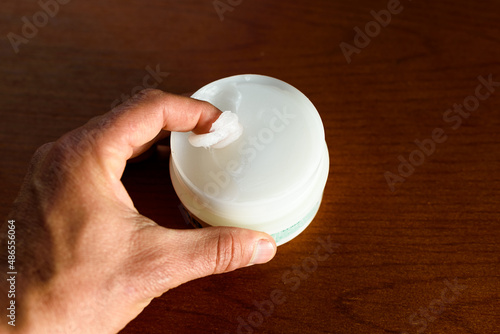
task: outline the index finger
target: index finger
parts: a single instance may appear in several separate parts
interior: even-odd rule
[[[98,159],[103,162],[101,166],[107,168],[116,177],[121,178],[127,160],[137,155],[153,144],[163,130],[172,131],[193,131],[198,134],[208,132],[212,124],[222,112],[210,103],[186,97],[163,92],[159,90],[145,90],[136,95],[124,104],[119,106],[106,114],[91,121],[84,126],[88,132],[93,133],[92,148]]]

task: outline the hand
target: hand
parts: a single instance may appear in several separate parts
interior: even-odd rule
[[[5,316],[0,326],[0,331],[30,333],[115,333],[121,329],[147,306],[153,298],[185,282],[208,275],[227,272],[253,264],[264,263],[272,259],[276,251],[276,244],[268,234],[244,229],[215,227],[192,230],[174,230],[161,227],[138,212],[120,180],[127,161],[145,151],[168,131],[192,131],[205,134],[221,112],[209,103],[148,89],[140,93],[123,105],[104,115],[93,119],[84,126],[66,134],[56,142],[43,145],[34,155],[30,168],[10,216],[16,223],[16,327],[7,326]],[[2,265],[7,266],[7,227],[5,222],[1,235]],[[8,305],[6,277],[2,277],[1,305]]]

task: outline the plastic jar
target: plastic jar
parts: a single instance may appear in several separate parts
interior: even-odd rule
[[[214,81],[199,90],[191,97],[210,102],[222,111],[229,110],[237,114],[243,127],[243,134],[237,141],[222,149],[195,148],[188,143],[189,133],[172,132],[171,140],[170,174],[174,188],[187,212],[189,218],[194,226],[233,226],[262,231],[271,235],[279,246],[299,235],[310,223],[319,209],[329,170],[329,155],[321,119],[316,109],[307,97],[294,87],[277,79],[260,75],[238,75]]]

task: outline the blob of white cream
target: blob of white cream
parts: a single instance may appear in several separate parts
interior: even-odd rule
[[[243,128],[238,121],[238,116],[230,111],[224,111],[212,125],[209,133],[199,135],[192,133],[188,139],[190,144],[195,147],[214,148],[218,149],[223,148],[237,140],[243,134]]]

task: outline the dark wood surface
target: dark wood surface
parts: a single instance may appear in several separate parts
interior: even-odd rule
[[[355,26],[363,29],[373,18],[370,12],[386,9],[393,1],[337,1],[325,0],[293,1],[235,0],[221,22],[212,0],[159,1],[75,0],[60,6],[59,12],[15,53],[6,35],[11,32],[22,35],[23,15],[31,19],[41,8],[36,0],[6,0],[1,3],[0,20],[0,147],[1,217],[6,217],[34,149],[110,109],[113,102],[142,84],[147,65],[167,73],[157,88],[176,93],[191,92],[216,79],[245,72],[274,76],[296,86],[312,100],[323,118],[331,161],[331,170],[321,210],[306,232],[280,248],[272,263],[189,282],[158,297],[122,333],[237,333],[240,319],[253,325],[241,333],[500,333],[499,263],[500,219],[500,86],[459,124],[442,119],[454,104],[473,103],[480,76],[500,82],[500,1],[403,0],[387,26],[373,31],[371,41],[347,62],[339,43],[354,44]],[[158,154],[143,162],[128,167],[123,180],[141,213],[164,225],[174,217],[174,227],[187,228],[178,210],[178,201],[169,179],[167,158]],[[388,171],[397,175],[400,155],[407,160],[417,147],[414,141],[432,138],[433,129],[443,129],[446,140],[437,144],[434,152],[392,191],[384,174]],[[330,257],[314,266],[313,260],[319,237],[336,244]],[[270,300],[275,289],[282,292],[281,303],[259,313],[255,303]],[[412,158],[418,163],[418,152]]]

